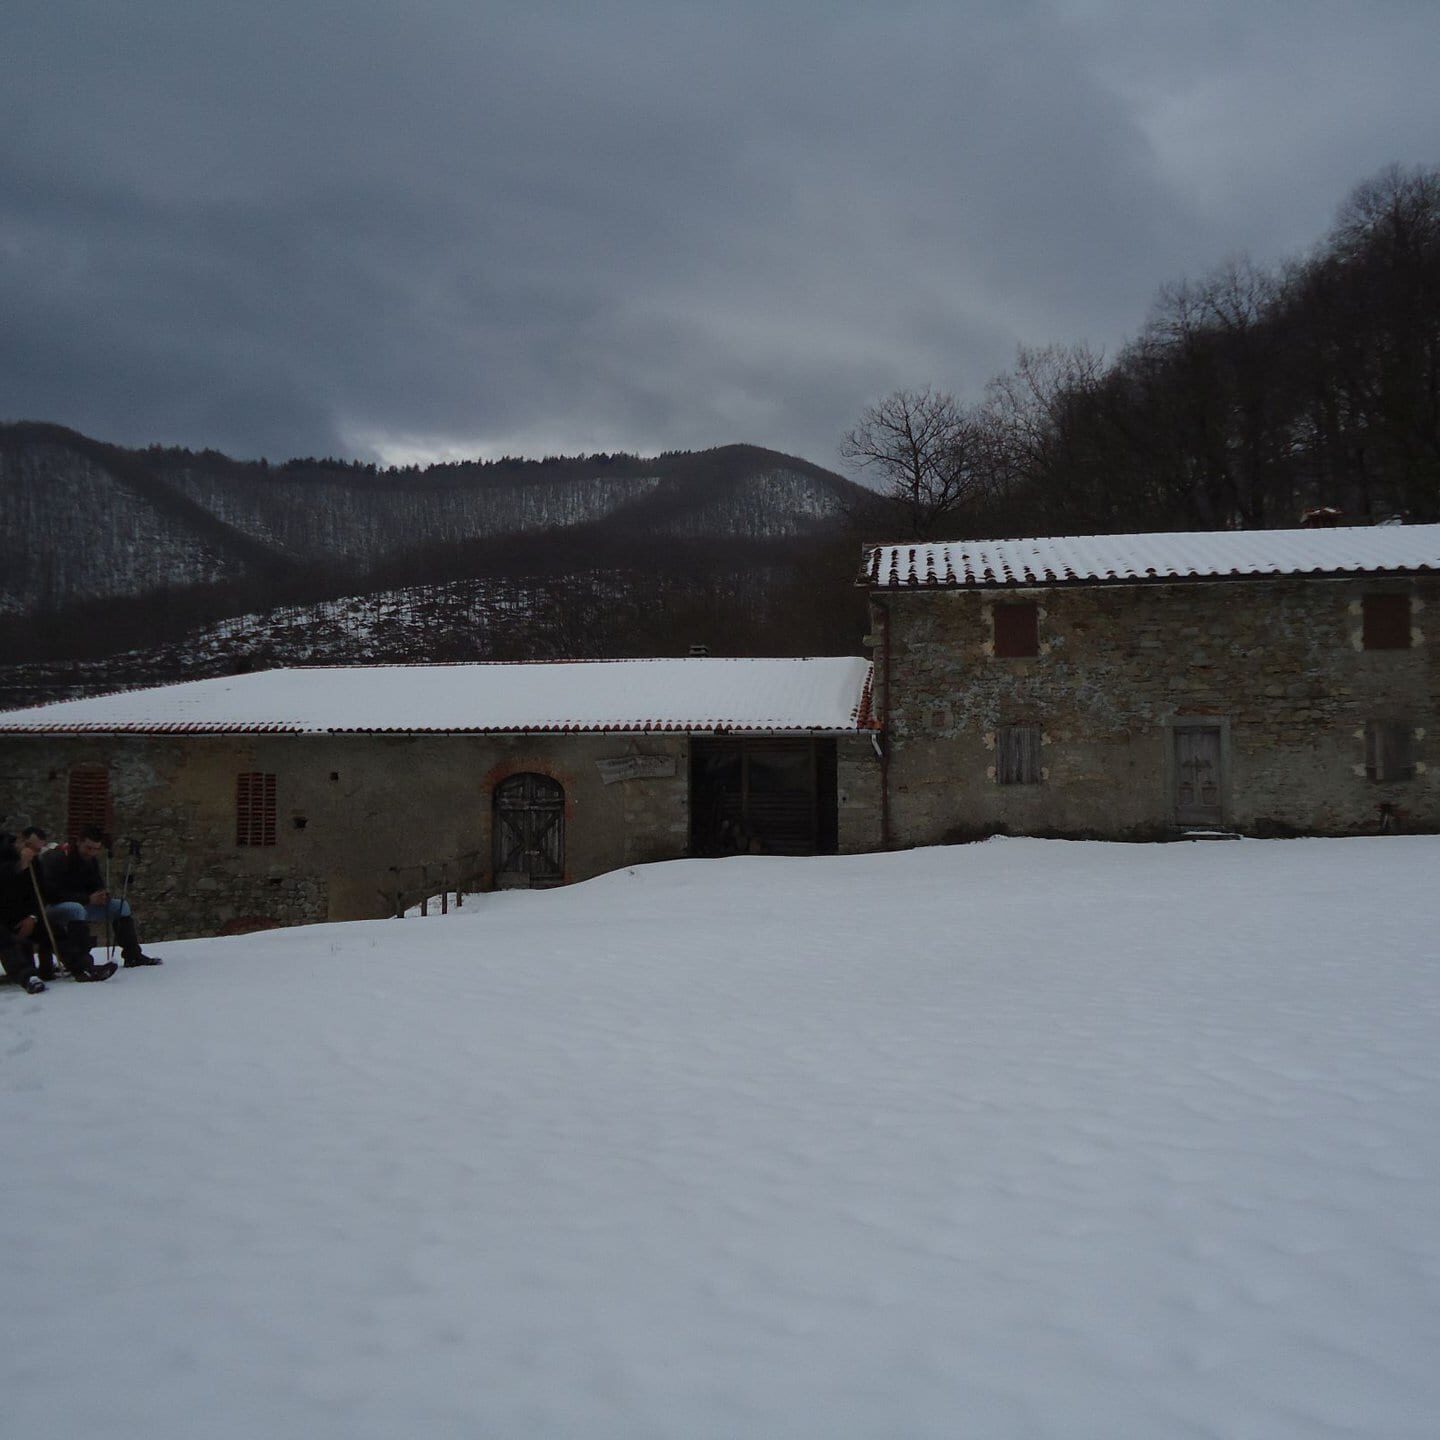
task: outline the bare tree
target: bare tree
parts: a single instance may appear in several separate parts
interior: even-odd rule
[[[880,494],[894,506],[912,538],[923,539],[932,536],[942,521],[952,522],[958,512],[977,501],[984,492],[984,434],[976,419],[958,406],[951,395],[927,387],[918,391],[898,390],[866,409],[856,426],[845,435],[839,451],[843,457],[880,478]]]
[[[1020,348],[1015,368],[991,380],[982,412],[992,448],[992,468],[997,496],[1028,524],[1038,524],[1053,534],[1055,526],[1110,530],[1132,510],[1118,482],[1121,475],[1116,456],[1121,428],[1115,412],[1117,398],[1112,374],[1102,354],[1084,345]]]

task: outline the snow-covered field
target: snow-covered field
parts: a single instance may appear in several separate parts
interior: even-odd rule
[[[1440,989],[1434,893],[1440,837],[1131,846],[1013,840],[888,856],[679,862],[620,873],[566,891],[474,897],[461,913],[159,946],[167,965],[32,998],[0,988],[0,1131],[6,1235],[1,1263],[0,1430],[5,1436],[393,1440],[397,1437],[1237,1437],[1424,1437],[1440,1434]]]

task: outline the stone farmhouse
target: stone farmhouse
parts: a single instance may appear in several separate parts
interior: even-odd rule
[[[859,658],[757,659],[692,658],[638,661],[319,668],[263,672],[64,702],[0,715],[0,826],[37,823],[72,834],[91,823],[118,837],[120,861],[139,842],[148,933],[173,936],[385,915],[444,890],[558,885],[648,860],[742,852],[807,854],[876,848],[878,754],[869,719],[869,663]]]
[[[886,737],[880,795],[882,845],[925,845],[999,832],[1153,840],[1187,830],[1237,831],[1260,835],[1368,833],[1391,828],[1440,829],[1440,752],[1436,752],[1440,664],[1440,525],[1108,536],[875,547],[866,552],[861,582],[870,592],[875,669],[875,719]]]
[[[141,850],[141,888],[149,934],[170,936],[389,914],[444,890],[558,885],[636,863],[690,856],[851,852],[963,840],[998,832],[1141,840],[1197,833],[1344,834],[1440,828],[1440,758],[1434,754],[1440,684],[1440,525],[1092,537],[867,547],[859,583],[870,591],[872,658],[692,659],[279,670],[78,700],[0,714],[0,827],[98,825]]]

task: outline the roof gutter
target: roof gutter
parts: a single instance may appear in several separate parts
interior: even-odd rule
[[[871,603],[880,620],[881,672],[882,695],[878,719],[881,738],[878,742],[872,730],[872,740],[880,759],[881,813],[881,847],[888,850],[891,845],[890,764],[890,733],[889,728],[892,663],[891,624],[890,605],[888,599],[882,600],[872,593]]]

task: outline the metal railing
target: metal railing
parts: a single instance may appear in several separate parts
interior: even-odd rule
[[[380,891],[391,905],[396,918],[404,918],[408,910],[418,903],[421,916],[428,916],[430,903],[438,897],[441,915],[448,913],[450,895],[454,895],[456,909],[462,908],[464,894],[478,892],[485,873],[484,852],[475,849],[445,861],[388,867],[394,879],[393,888]]]

